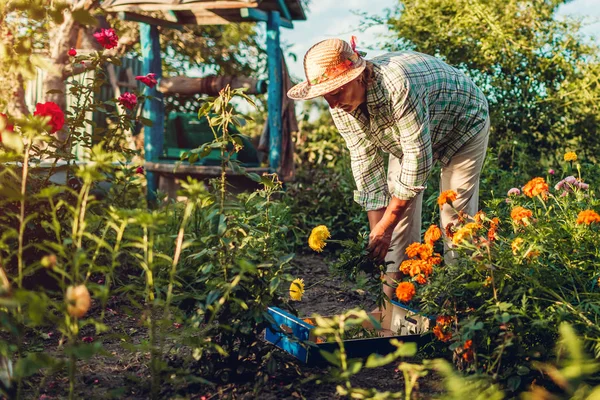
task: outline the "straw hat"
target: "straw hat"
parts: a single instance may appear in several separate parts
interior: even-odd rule
[[[301,83],[291,88],[287,93],[288,97],[297,100],[306,100],[321,96],[333,91],[358,77],[362,73],[366,66],[366,62],[361,56],[362,54],[356,51],[355,38],[353,35],[351,45],[341,39],[330,39],[319,42],[310,48],[307,52],[304,58],[304,68],[307,81]]]

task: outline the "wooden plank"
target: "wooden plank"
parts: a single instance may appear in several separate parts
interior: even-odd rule
[[[147,172],[154,172],[158,174],[180,174],[195,175],[216,176],[220,176],[221,172],[221,166],[208,166],[194,165],[186,163],[179,163],[157,162],[146,161],[144,167]],[[270,172],[269,168],[257,167],[247,167],[243,169],[248,173],[256,173],[260,175]],[[244,174],[228,169],[227,170],[227,175],[244,175]]]
[[[282,118],[281,112],[282,98],[282,68],[280,42],[280,16],[278,11],[270,11],[267,23],[267,45],[268,67],[269,82],[268,89],[268,112],[269,134],[269,165],[271,169],[277,171],[280,165],[282,139],[281,141]]]
[[[278,1],[279,9],[284,17],[286,19],[291,21],[293,19],[292,18],[289,11],[287,6],[285,0],[276,0]]]
[[[152,162],[156,161],[162,154],[164,137],[164,123],[165,111],[163,99],[163,94],[158,91],[156,87],[152,88],[146,87],[145,94],[153,97],[153,99],[146,99],[143,111],[143,117],[151,120],[153,124],[144,128],[144,149],[145,161]],[[156,79],[160,80],[162,76],[161,54],[158,27],[144,23],[140,23],[140,40],[143,63],[142,76],[151,73],[156,74]],[[156,192],[158,188],[158,176],[151,171],[146,174],[147,182],[147,197],[149,203],[153,203],[156,199]]]
[[[242,88],[247,88],[246,94],[259,94],[264,93],[264,88],[268,86],[264,81],[253,78],[233,76],[209,76],[202,78],[196,78],[184,76],[176,76],[174,77],[164,78],[159,82],[158,89],[162,94],[177,94],[190,95],[202,93],[211,96],[218,95],[219,91],[228,85],[233,89]]]
[[[119,19],[126,21],[131,21],[143,23],[180,30],[182,32],[183,28],[181,24],[163,19],[156,18],[143,15],[127,11],[122,11],[118,13]]]
[[[254,8],[244,8],[240,10],[240,16],[244,19],[259,22],[268,22],[269,16],[269,12]],[[293,29],[293,23],[289,20],[280,18],[279,25],[286,28]]]
[[[185,11],[208,10],[220,10],[231,9],[235,10],[243,8],[254,8],[258,7],[258,2],[254,1],[250,2],[226,1],[220,1],[200,2],[180,4],[162,3],[146,3],[148,2],[134,4],[129,3],[110,5],[106,10],[109,12],[117,12],[121,11],[138,12],[163,11]]]

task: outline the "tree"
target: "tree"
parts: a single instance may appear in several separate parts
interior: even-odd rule
[[[551,158],[563,153],[565,148],[577,150],[593,161],[600,152],[600,109],[596,106],[600,96],[600,61],[597,48],[580,34],[581,23],[573,20],[556,20],[557,7],[569,0],[399,0],[398,5],[384,16],[367,17],[367,22],[386,22],[393,38],[384,45],[390,50],[410,49],[437,56],[466,72],[485,92],[489,100],[492,117],[492,131],[491,144],[498,148],[510,149],[504,155],[510,154],[515,146],[536,158]]]

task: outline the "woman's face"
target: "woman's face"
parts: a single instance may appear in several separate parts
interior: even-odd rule
[[[366,101],[366,87],[359,75],[359,77],[353,80],[341,87],[323,96],[331,108],[338,108],[349,113],[357,109],[360,105]]]

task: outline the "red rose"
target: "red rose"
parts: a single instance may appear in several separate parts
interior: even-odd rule
[[[76,56],[77,54],[77,53],[76,49],[72,48],[68,51],[68,55],[72,57]]]
[[[3,130],[14,132],[14,125],[8,123],[8,117],[6,114],[0,113],[0,120],[4,120],[3,121],[2,125],[4,126]],[[1,137],[0,139],[1,141]]]
[[[137,167],[135,172],[138,174],[144,174],[144,168],[141,166],[139,166]]]
[[[154,73],[149,73],[145,76],[136,76],[135,79],[142,82],[143,83],[149,87],[152,88],[157,84],[157,81],[155,77],[157,75]]]
[[[47,102],[45,103],[37,103],[35,108],[34,116],[44,116],[51,117],[47,124],[52,128],[50,133],[55,133],[60,130],[64,126],[65,120],[63,111],[59,107],[56,103],[52,102]]]
[[[131,110],[136,106],[137,102],[137,98],[135,94],[128,92],[124,92],[118,99],[119,102],[126,108],[130,110]]]
[[[96,39],[100,45],[106,49],[110,49],[116,47],[118,43],[118,37],[116,33],[113,28],[108,29],[101,29],[101,31],[93,34]]]

